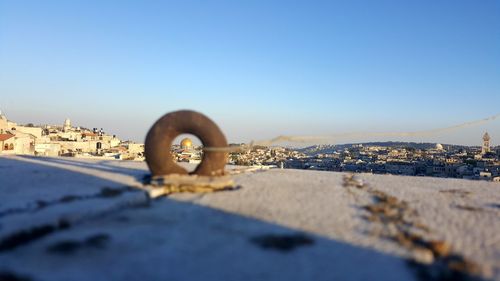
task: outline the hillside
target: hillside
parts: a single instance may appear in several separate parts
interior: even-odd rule
[[[313,156],[317,154],[329,154],[349,148],[360,145],[365,146],[376,146],[392,148],[410,148],[423,150],[434,149],[438,143],[427,143],[405,142],[368,142],[366,143],[340,144],[338,145],[315,145],[303,148],[297,149],[296,150],[305,154]],[[446,144],[442,145],[448,150],[456,150],[467,147],[466,146]]]

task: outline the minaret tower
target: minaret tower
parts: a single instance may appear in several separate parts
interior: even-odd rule
[[[70,131],[72,127],[70,119],[68,119],[70,118],[66,119],[63,126],[63,130],[64,132],[68,132]]]
[[[482,152],[483,155],[490,152],[491,151],[490,144],[490,137],[488,133],[489,132],[486,132],[483,137],[483,141]]]

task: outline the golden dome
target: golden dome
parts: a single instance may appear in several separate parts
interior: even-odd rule
[[[193,145],[192,140],[188,138],[185,138],[181,141],[180,146],[183,148],[191,148]]]

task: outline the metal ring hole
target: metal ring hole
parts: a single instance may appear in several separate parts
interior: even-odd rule
[[[196,170],[196,169],[201,163],[203,155],[202,148],[202,143],[200,139],[196,136],[192,134],[182,134],[174,138],[171,146],[172,156],[172,161],[178,165],[185,169],[190,173]]]

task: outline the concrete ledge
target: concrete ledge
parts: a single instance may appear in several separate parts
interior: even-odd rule
[[[144,163],[128,161],[98,161],[67,158],[40,158],[11,156],[0,159],[0,279],[11,276],[36,280],[332,280],[414,280],[427,279],[437,274],[456,274],[445,267],[449,260],[438,255],[439,250],[418,245],[442,240],[448,257],[460,257],[467,268],[459,276],[473,280],[500,279],[500,184],[457,180],[360,174],[352,177],[342,173],[284,170],[257,171],[232,176],[242,189],[210,194],[177,194],[151,202],[141,190],[141,177],[148,172]],[[421,239],[412,241],[394,239],[407,232]],[[394,211],[400,212],[395,221],[389,213]]]

